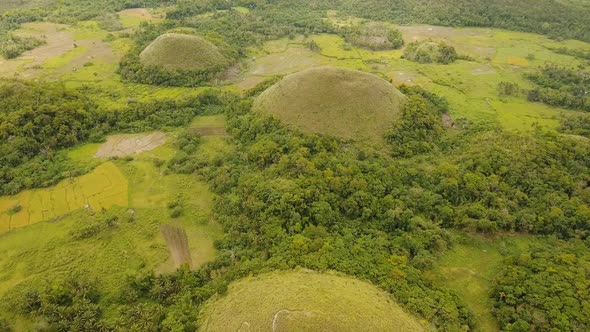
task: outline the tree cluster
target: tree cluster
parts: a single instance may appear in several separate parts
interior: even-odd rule
[[[459,57],[454,47],[447,44],[441,41],[439,42],[435,42],[431,40],[425,40],[423,41],[416,41],[409,44],[405,47],[403,57],[408,60],[420,63],[432,63],[449,64],[456,61]]]
[[[546,65],[537,72],[525,76],[538,86],[528,92],[528,101],[541,102],[551,105],[566,108],[586,111],[590,113],[590,73],[580,69],[574,69],[562,67],[555,65]]]
[[[554,240],[551,246],[535,246],[509,258],[505,264],[500,276],[496,278],[493,293],[494,299],[495,313],[499,320],[502,330],[518,332],[539,331],[584,331],[590,329],[590,280],[587,275],[590,268],[590,256],[582,254],[589,249],[582,243],[576,242],[570,243]]]

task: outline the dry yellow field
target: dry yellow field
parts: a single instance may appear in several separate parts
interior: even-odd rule
[[[114,206],[128,206],[128,181],[118,168],[110,161],[99,166],[89,174],[74,178],[64,180],[55,186],[50,188],[24,191],[17,195],[0,197],[0,234],[13,229],[26,226],[43,221],[50,220],[63,216],[73,211],[87,207],[97,210]],[[14,209],[18,205],[21,209]]]

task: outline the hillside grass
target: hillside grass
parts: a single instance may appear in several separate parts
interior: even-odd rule
[[[347,69],[327,67],[319,67],[306,70],[286,77],[260,95],[255,101],[254,109],[258,111],[276,116],[287,124],[306,132],[333,136],[347,140],[380,142],[399,115],[400,108],[404,98],[402,94],[389,83],[374,75],[362,72]]]
[[[202,325],[203,331],[236,331],[240,330],[259,331],[426,331],[417,319],[404,312],[391,296],[368,283],[353,278],[329,274],[322,274],[310,271],[288,271],[286,272],[275,272],[242,280],[231,284],[226,295],[211,299],[203,310]]]
[[[216,46],[199,36],[174,33],[168,33],[158,37],[140,53],[140,60],[143,65],[161,67],[168,70],[208,70],[220,66],[224,66],[228,64],[227,60],[221,53]]]

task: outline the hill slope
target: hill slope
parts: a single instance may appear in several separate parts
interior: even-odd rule
[[[403,311],[392,299],[389,294],[368,283],[351,278],[305,271],[275,272],[250,279],[239,281],[231,285],[227,295],[206,305],[201,327],[205,331],[236,331],[240,330],[259,331],[399,331],[409,332],[425,330],[418,321]]]
[[[219,66],[223,66],[227,64],[227,60],[219,51],[216,46],[204,39],[198,36],[174,33],[168,33],[160,36],[156,39],[141,52],[140,56],[140,60],[143,65],[163,67],[168,70],[206,70],[215,68]]]
[[[286,123],[306,132],[329,135],[345,139],[379,141],[391,126],[398,116],[403,97],[391,84],[376,76],[368,73],[348,69],[328,67],[320,67],[306,70],[288,76],[260,95],[255,102],[253,109],[276,116]]]

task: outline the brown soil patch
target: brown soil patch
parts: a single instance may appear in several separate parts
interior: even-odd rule
[[[76,41],[77,46],[87,46],[90,48],[81,55],[68,62],[68,64],[58,69],[56,73],[59,75],[68,72],[78,70],[87,63],[93,62],[102,63],[118,63],[119,57],[109,45],[101,41],[91,41],[85,40],[83,41]]]
[[[163,225],[161,230],[164,238],[167,244],[174,262],[176,268],[180,267],[183,264],[187,263],[191,268],[192,262],[190,250],[188,242],[188,237],[186,231],[182,228],[176,226],[170,225]]]
[[[445,39],[455,37],[462,37],[475,36],[482,33],[473,30],[465,29],[458,29],[447,27],[424,25],[414,25],[412,26],[399,26],[398,28],[402,33],[404,39],[406,43],[423,40],[429,38],[440,39],[438,38]]]
[[[51,58],[63,55],[74,48],[73,33],[64,30],[68,26],[61,24],[43,22],[41,23],[28,23],[22,27],[29,31],[20,31],[19,34],[23,36],[35,37],[46,42],[45,44],[35,49],[26,52],[17,59],[7,60],[0,60],[0,75],[5,77],[16,76],[27,78],[35,76],[41,72],[40,68],[45,62]]]
[[[201,136],[227,136],[228,134],[225,129],[226,128],[220,127],[209,126],[206,126],[202,127],[192,128],[191,130]]]
[[[145,8],[134,8],[130,9],[126,9],[119,12],[119,13],[124,15],[138,17],[142,18],[146,20],[150,20],[154,19],[153,15]]]
[[[270,76],[297,72],[311,67],[320,65],[322,62],[322,57],[305,48],[296,47],[292,47],[281,53],[275,53],[256,59],[249,71],[247,75],[266,76]]]
[[[242,80],[237,83],[237,86],[242,90],[248,90],[253,88],[264,81],[265,79],[264,77],[260,76],[248,76]]]
[[[154,133],[135,135],[111,135],[104,144],[102,144],[94,156],[96,158],[120,157],[152,150],[166,143],[167,138],[165,134],[161,132],[152,132]]]
[[[399,71],[398,72],[394,72],[392,76],[393,83],[397,86],[398,85],[404,84],[411,85],[413,84],[413,79],[417,78],[417,74]]]
[[[480,67],[473,70],[472,71],[471,73],[476,76],[482,75],[495,74],[496,72],[493,68],[486,66],[482,66],[484,67]]]
[[[74,34],[66,30],[67,25],[43,22],[24,24],[23,30],[18,32],[22,36],[34,37],[44,41],[46,43],[35,49],[26,52],[18,58],[9,60],[4,60],[0,58],[0,77],[11,77],[34,78],[42,74],[45,70],[42,66],[49,60],[63,55],[71,51],[77,47],[85,47],[89,49],[70,61],[64,66],[59,68],[56,72],[52,73],[51,76],[59,76],[67,72],[78,70],[85,64],[90,62],[103,63],[117,63],[121,55],[116,53],[109,45],[101,41],[85,40],[74,40]]]

